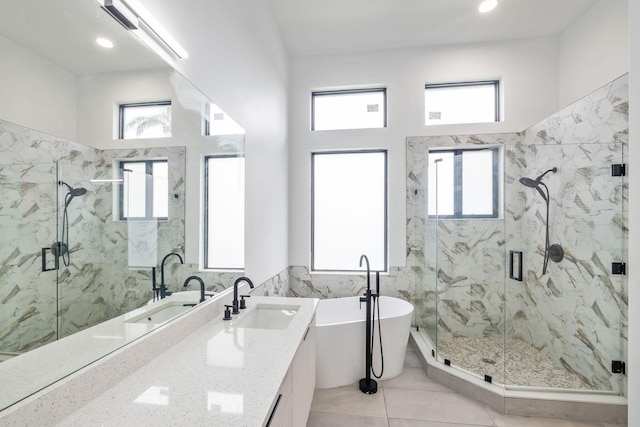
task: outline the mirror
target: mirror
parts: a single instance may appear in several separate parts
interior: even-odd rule
[[[160,262],[169,252],[200,254],[203,242],[199,218],[205,156],[243,157],[245,140],[240,127],[225,128],[231,120],[186,80],[112,18],[93,0],[6,0],[0,6],[0,120],[0,326],[0,371],[10,372],[14,360],[38,353],[43,358],[42,371],[18,374],[34,377],[24,381],[25,389],[0,394],[1,410],[149,331],[134,333],[110,343],[85,349],[76,364],[56,363],[46,345],[147,304],[154,297],[151,267],[158,266],[157,279],[160,283]],[[170,101],[171,136],[119,139],[119,105]],[[205,280],[208,290],[220,291],[232,284],[242,266],[227,272],[201,271],[204,261],[196,255],[181,262],[174,258],[167,260],[164,279],[171,292],[180,291],[185,278],[196,273]],[[137,122],[138,130],[153,127],[157,118],[147,116]],[[108,38],[115,45],[109,50],[96,45],[96,37]],[[142,199],[142,213],[133,205]]]

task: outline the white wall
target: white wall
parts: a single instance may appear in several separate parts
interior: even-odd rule
[[[291,71],[290,142],[290,226],[289,259],[291,265],[309,265],[310,231],[310,154],[313,150],[372,148],[387,148],[389,155],[389,242],[391,266],[404,266],[406,261],[405,155],[405,140],[406,136],[450,134],[492,133],[521,131],[556,111],[558,87],[557,41],[552,38],[497,43],[462,45],[379,52],[353,55],[300,57],[292,59]],[[446,125],[428,127],[424,125],[424,86],[426,82],[445,82],[483,79],[501,78],[504,91],[504,121],[490,124]],[[386,86],[388,95],[388,128],[382,129],[310,132],[310,93],[315,89],[349,87],[362,84]]]
[[[629,220],[629,331],[629,357],[627,363],[628,377],[628,399],[629,403],[628,426],[640,426],[640,366],[640,311],[640,214],[640,176],[637,172],[640,164],[640,2],[636,0],[629,0],[630,80],[630,135],[629,160],[630,164],[629,183],[629,211],[633,213]]]
[[[600,0],[591,7],[560,35],[559,40],[560,61],[559,88],[559,107],[564,107],[576,101],[585,95],[615,79],[628,71],[628,0]]]
[[[245,250],[246,274],[255,281],[262,282],[288,266],[287,251],[288,218],[287,169],[287,106],[288,60],[266,0],[248,0],[239,2],[222,0],[192,0],[179,2],[172,0],[142,0],[143,4],[189,53],[189,58],[176,64],[177,69],[214,102],[233,117],[246,131],[246,205]]]
[[[4,120],[72,141],[76,141],[76,100],[75,75],[53,63],[48,61],[0,35],[0,117]]]

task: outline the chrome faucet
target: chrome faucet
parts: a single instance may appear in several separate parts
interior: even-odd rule
[[[181,255],[175,252],[172,252],[166,255],[165,255],[161,263],[161,281],[159,289],[160,293],[160,300],[172,294],[172,292],[167,291],[166,288],[164,270],[165,263],[168,258],[173,255],[177,256],[179,259],[181,264],[185,264]]]
[[[200,300],[199,302],[201,303],[205,301],[205,284],[203,280],[198,276],[193,275],[193,276],[188,277],[185,281],[183,287],[187,287],[190,281],[195,280],[199,282],[200,284]]]
[[[238,291],[238,284],[242,281],[246,281],[249,285],[251,289],[255,288],[251,280],[247,277],[242,276],[244,277],[239,277],[234,283],[234,297],[232,305],[233,307],[233,314],[238,314],[239,312]]]

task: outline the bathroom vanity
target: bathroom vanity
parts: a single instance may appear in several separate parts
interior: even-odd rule
[[[315,315],[318,299],[309,299],[253,296],[247,299],[247,308],[227,321],[223,320],[224,305],[229,303],[229,295],[223,295],[197,306],[189,312],[130,344],[0,413],[0,423],[4,425],[143,425],[284,426],[298,426],[306,424],[315,385]]]

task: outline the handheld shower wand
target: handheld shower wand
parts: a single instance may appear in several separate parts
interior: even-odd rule
[[[57,183],[62,186],[63,185],[67,187],[69,191],[65,196],[65,200],[62,223],[61,241],[56,243],[52,249],[57,256],[62,256],[63,262],[66,267],[70,265],[69,234],[69,230],[68,207],[73,199],[73,198],[86,194],[87,190],[82,187],[74,188],[65,182],[61,180]]]
[[[556,173],[558,168],[553,167],[540,175],[535,179],[524,177],[520,178],[519,182],[527,187],[536,189],[542,197],[545,202],[546,208],[545,237],[545,245],[543,267],[543,275],[546,274],[549,258],[550,249],[549,238],[549,210],[550,196],[548,187],[542,182],[542,178],[550,172]],[[552,246],[558,246],[561,252],[561,248],[557,245]],[[554,256],[554,261],[556,260]]]

